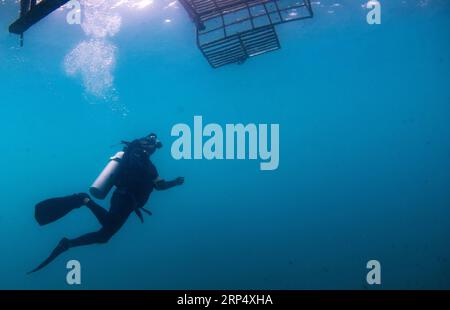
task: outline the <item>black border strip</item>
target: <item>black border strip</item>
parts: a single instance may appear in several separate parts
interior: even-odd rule
[[[412,304],[416,305],[428,305],[436,303],[450,303],[450,291],[391,291],[377,290],[355,291],[281,291],[255,290],[223,291],[215,290],[171,291],[163,290],[143,291],[119,290],[115,291],[97,290],[67,290],[53,291],[49,290],[35,291],[10,291],[0,291],[0,305],[6,304],[8,305],[39,306],[47,305],[68,307],[89,305],[124,306],[149,305],[154,306],[177,306],[179,298],[186,295],[190,297],[211,297],[212,302],[209,308],[220,306],[236,306],[235,303],[223,305],[223,295],[233,295],[247,296],[247,303],[240,301],[239,306],[255,305],[256,296],[260,297],[257,306],[284,305],[350,305],[371,306]],[[272,302],[261,302],[269,296]]]

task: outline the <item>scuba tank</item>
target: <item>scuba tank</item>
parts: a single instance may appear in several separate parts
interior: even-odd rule
[[[123,151],[118,152],[113,156],[100,174],[91,186],[89,191],[96,199],[104,199],[115,184],[117,175],[120,169],[118,168],[122,165],[127,168],[124,170],[142,170],[142,159],[149,156],[149,152],[152,153],[158,148],[162,148],[162,143],[157,138],[156,134],[153,133],[143,138],[134,140],[130,142],[123,141],[120,143],[125,145]]]
[[[104,199],[108,194],[115,182],[115,177],[117,174],[119,169],[120,163],[124,156],[124,151],[120,151],[110,158],[111,159],[90,187],[89,191],[91,195],[98,199]]]

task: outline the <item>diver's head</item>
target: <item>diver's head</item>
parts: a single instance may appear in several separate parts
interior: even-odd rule
[[[140,145],[146,154],[150,156],[154,153],[156,149],[158,149],[162,147],[162,143],[158,140],[157,135],[153,133],[152,133],[147,136],[143,138],[139,139],[139,141]]]

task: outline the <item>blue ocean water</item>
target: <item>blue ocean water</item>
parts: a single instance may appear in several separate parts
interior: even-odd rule
[[[172,0],[84,1],[82,26],[66,23],[67,8],[55,12],[25,33],[24,47],[19,47],[18,38],[5,29],[19,15],[16,0],[0,0],[0,126],[2,134],[0,192],[0,289],[376,289],[366,283],[366,263],[373,258],[380,261],[382,268],[382,289],[450,289],[450,121],[450,2],[443,0],[382,1],[382,25],[368,25],[363,0],[313,1],[314,19],[278,26],[282,50],[252,58],[244,64],[211,69],[195,45],[195,28],[180,5]],[[98,223],[86,208],[77,210],[50,226],[39,227],[33,216],[33,206],[43,199],[85,191],[117,149],[116,143],[142,136],[154,131],[165,144],[152,158],[162,178],[186,177],[185,185],[163,192],[154,192],[147,206],[153,213],[142,225],[134,214],[108,244],[70,249],[45,269],[28,277],[25,273],[42,261],[62,237],[73,237],[98,229]],[[194,115],[202,115],[205,123],[280,123],[280,165],[276,171],[261,171],[255,160],[173,160],[170,151],[172,126],[178,123],[192,124]],[[77,287],[66,285],[66,261],[77,258],[82,266],[82,285]]]

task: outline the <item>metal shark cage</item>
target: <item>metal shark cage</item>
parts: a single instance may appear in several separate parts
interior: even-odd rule
[[[250,57],[280,49],[280,43],[275,29],[276,25],[292,21],[301,20],[314,17],[310,0],[179,0],[196,25],[197,45],[211,66],[215,68],[234,63],[242,63]]]

